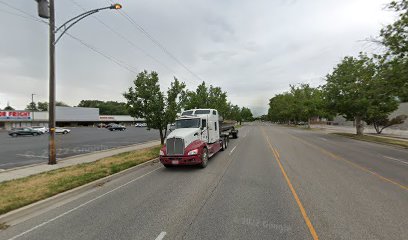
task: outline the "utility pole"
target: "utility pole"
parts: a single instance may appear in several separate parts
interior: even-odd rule
[[[43,18],[49,19],[49,59],[50,63],[49,70],[49,114],[49,157],[48,164],[52,165],[57,163],[56,160],[55,132],[56,123],[55,116],[55,77],[55,46],[59,40],[70,28],[83,19],[102,10],[112,9],[117,10],[121,9],[122,5],[116,3],[106,7],[94,9],[83,13],[67,21],[63,24],[60,27],[56,28],[55,23],[55,0],[35,0],[38,4],[38,15]],[[62,32],[56,40],[55,35],[60,29]]]
[[[55,9],[54,0],[49,0],[49,11],[50,15],[49,22],[49,58],[50,62],[49,71],[49,112],[49,153],[49,159],[48,164],[53,165],[51,164],[56,164],[56,158],[55,135],[55,124],[56,126],[55,119]]]
[[[34,99],[34,95],[37,95],[33,93],[31,95],[32,103],[31,101],[32,105],[33,106],[31,107],[35,106]],[[34,109],[33,108],[31,109],[32,119],[32,124],[34,120]]]

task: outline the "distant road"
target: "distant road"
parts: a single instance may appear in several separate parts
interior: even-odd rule
[[[77,128],[71,128],[71,133],[64,135],[57,134],[56,140],[57,148],[57,158],[61,158],[97,151],[149,141],[156,140],[160,137],[157,132],[152,130],[148,131],[144,128],[128,127],[127,131],[115,131],[111,132],[106,129],[101,129],[89,127],[79,127]],[[7,132],[0,132],[0,169],[7,169],[47,161],[48,157],[48,135],[19,137],[13,138],[7,135]]]
[[[166,169],[158,163],[147,165],[78,197],[74,200],[0,232],[0,239],[39,239],[43,240],[68,239],[251,239],[408,239],[408,150],[353,140],[315,131],[307,131],[259,123],[240,128],[240,138],[230,141],[229,148],[213,157],[205,169],[187,167]]]

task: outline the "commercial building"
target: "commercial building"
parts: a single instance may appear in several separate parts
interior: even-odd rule
[[[95,126],[99,123],[118,123],[126,125],[129,125],[145,121],[142,119],[137,119],[130,116],[114,115],[100,115],[98,108],[67,107],[66,107],[56,107],[56,124],[61,127],[78,126]],[[48,112],[33,112],[25,110],[15,110],[11,111],[0,111],[0,129],[4,129],[8,130],[12,128],[19,127],[42,126],[48,126]]]

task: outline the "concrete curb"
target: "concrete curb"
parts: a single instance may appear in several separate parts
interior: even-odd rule
[[[150,164],[154,164],[159,162],[159,158],[154,158],[156,159],[149,160],[145,162],[117,173],[110,175],[78,187],[69,190],[39,201],[33,203],[6,213],[0,216],[0,222],[9,225],[7,226],[12,226],[25,221],[41,214],[48,210],[50,210],[63,205],[66,203],[76,199],[75,197],[79,197],[84,194],[93,189],[113,180],[117,179],[123,176],[139,169],[145,167]]]

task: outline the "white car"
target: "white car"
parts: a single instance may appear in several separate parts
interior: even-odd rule
[[[46,127],[42,126],[32,126],[31,128],[40,132],[43,134],[48,132],[50,130]]]
[[[70,133],[71,130],[70,129],[62,128],[57,127],[55,130],[55,133],[63,134],[67,134]]]

